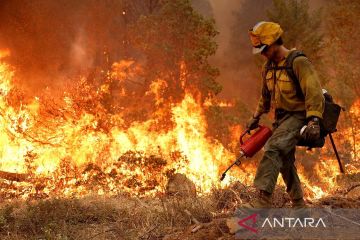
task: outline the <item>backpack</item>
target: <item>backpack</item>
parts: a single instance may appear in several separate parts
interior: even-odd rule
[[[337,130],[336,128],[340,113],[343,108],[334,102],[332,96],[323,88],[323,93],[325,101],[325,104],[322,121],[320,122],[321,134],[321,138],[315,142],[309,143],[302,140],[298,143],[298,146],[306,146],[311,148],[314,147],[323,147],[325,141],[325,137],[329,134],[336,132]],[[280,66],[272,67],[270,61],[267,62],[265,66],[265,77],[267,72],[267,71],[275,69],[276,70],[286,70],[288,76],[293,82],[295,86],[296,91],[296,95],[301,99],[305,99],[304,95],[301,88],[300,83],[293,69],[293,61],[298,57],[302,56],[307,57],[303,52],[298,50],[293,50],[295,51],[291,51],[285,61],[285,66]]]

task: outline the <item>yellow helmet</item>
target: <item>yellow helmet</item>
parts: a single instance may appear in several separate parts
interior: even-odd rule
[[[267,22],[263,21],[258,23],[250,30],[249,31],[250,38],[253,48],[253,54],[256,54],[262,52],[266,46],[268,46],[272,44],[282,35],[283,31],[280,26],[279,24],[272,22]]]

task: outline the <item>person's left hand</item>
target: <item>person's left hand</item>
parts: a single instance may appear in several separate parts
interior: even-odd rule
[[[304,137],[306,141],[312,142],[315,141],[320,138],[320,128],[318,119],[317,121],[313,119],[309,121],[305,130],[303,134]]]

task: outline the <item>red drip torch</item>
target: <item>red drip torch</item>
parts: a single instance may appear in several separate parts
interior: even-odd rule
[[[251,157],[261,149],[265,144],[272,134],[272,130],[269,128],[265,126],[259,126],[259,129],[253,134],[252,134],[244,143],[243,138],[248,132],[250,135],[250,131],[251,130],[247,129],[241,134],[240,139],[240,154],[236,161],[229,166],[224,172],[221,177],[220,180],[221,181],[225,178],[227,171],[228,171],[235,165],[239,166],[241,163],[240,159],[243,157]]]

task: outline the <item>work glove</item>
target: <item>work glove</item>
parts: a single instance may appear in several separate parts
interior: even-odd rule
[[[256,117],[252,116],[247,123],[246,126],[247,129],[251,130],[255,129],[259,127],[259,123],[260,117],[254,118]]]
[[[303,138],[308,142],[313,142],[319,139],[320,137],[320,130],[319,119],[317,118],[311,118],[313,119],[309,120],[307,125],[302,134]]]

